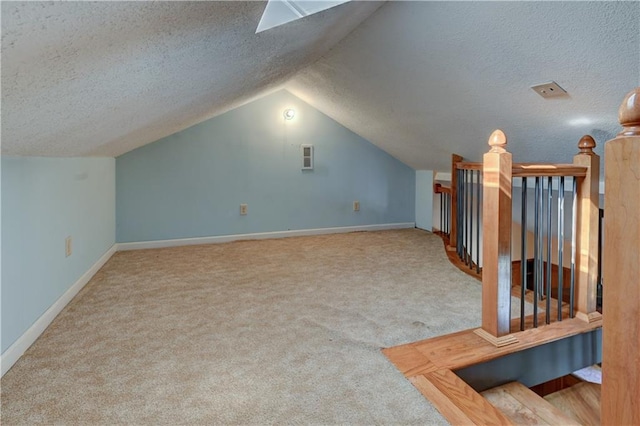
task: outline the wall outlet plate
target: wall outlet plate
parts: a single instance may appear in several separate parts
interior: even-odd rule
[[[247,215],[248,209],[248,208],[247,204],[240,204],[240,215]]]
[[[360,209],[360,202],[358,201],[354,201],[353,204],[353,210],[355,211],[359,211]]]
[[[550,98],[557,97],[566,96],[569,94],[555,82],[552,81],[547,83],[537,85],[530,87],[537,93],[544,98]]]

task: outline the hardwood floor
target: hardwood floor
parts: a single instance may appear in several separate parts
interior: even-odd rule
[[[453,424],[478,424],[482,425],[499,424],[512,424],[508,417],[469,386],[450,370],[442,369],[414,377],[409,380],[424,394],[430,394],[431,400],[445,417]]]
[[[584,386],[591,392],[587,396],[577,395],[567,389],[550,395],[551,401],[546,401],[525,386],[515,382],[479,394],[453,372],[456,370],[485,362],[516,352],[564,338],[593,330],[602,326],[602,319],[589,323],[577,318],[569,319],[569,308],[567,303],[561,303],[563,321],[558,323],[558,300],[550,298],[550,324],[533,329],[533,314],[525,317],[525,330],[520,332],[521,318],[512,318],[510,328],[517,342],[503,347],[497,347],[477,335],[473,329],[390,348],[383,349],[383,353],[440,412],[451,424],[581,424],[584,419],[562,412],[582,400],[594,401],[592,386]],[[456,252],[449,247],[447,235],[441,234],[447,255],[452,264],[469,275],[481,280],[481,274],[458,258]],[[546,318],[544,311],[537,314],[538,325],[544,325]],[[521,297],[520,285],[513,285],[511,295]],[[533,304],[533,293],[529,290],[525,290],[525,301]],[[584,417],[593,420],[593,413],[587,408],[583,408]],[[540,308],[546,307],[546,300],[542,300]],[[599,403],[596,410],[599,414]]]
[[[601,321],[588,323],[575,318],[537,328],[514,333],[517,343],[502,347],[496,347],[474,333],[474,329],[465,330],[460,332],[394,347],[383,349],[384,354],[449,421],[455,424],[465,423],[484,424],[513,424],[498,410],[494,410],[487,406],[488,402],[479,394],[457,376],[452,371],[487,361],[515,352],[574,335],[590,331],[601,326]]]
[[[482,396],[498,409],[515,424],[520,425],[580,425],[580,423],[570,416],[520,383],[516,382],[512,382],[507,384],[482,392]]]
[[[583,382],[544,397],[545,399],[579,423],[586,426],[595,426],[601,424],[600,409],[601,385],[593,383]]]

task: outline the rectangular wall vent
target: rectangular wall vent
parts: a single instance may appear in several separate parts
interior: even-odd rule
[[[313,155],[313,145],[307,144],[301,144],[302,158],[302,170],[312,170],[314,166]]]

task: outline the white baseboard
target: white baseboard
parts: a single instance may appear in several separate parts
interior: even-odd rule
[[[111,257],[117,251],[117,244],[115,244],[106,252],[46,311],[43,315],[39,317],[33,325],[1,355],[0,360],[1,377],[7,372],[46,329],[56,317]]]
[[[301,236],[305,236],[362,231],[374,231],[409,228],[415,228],[415,222],[408,222],[406,223],[399,223],[353,226],[282,231],[258,233],[228,235],[179,239],[162,240],[138,242],[120,243],[117,244],[117,251],[160,248],[193,245],[222,243],[241,240],[271,239]]]

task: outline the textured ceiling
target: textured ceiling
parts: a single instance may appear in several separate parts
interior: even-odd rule
[[[479,160],[488,149],[487,138],[495,128],[505,129],[515,161],[541,161],[570,162],[580,136],[591,133],[600,145],[597,152],[602,153],[602,143],[618,132],[617,109],[625,94],[640,83],[640,2],[388,2],[319,61],[297,75],[285,88],[337,121],[416,169],[446,170],[450,168],[450,153],[456,152],[471,160]],[[570,95],[563,98],[543,99],[529,87],[550,80],[558,82]]]
[[[116,156],[195,124],[279,87],[300,69],[314,62],[382,4],[351,2],[259,34],[255,32],[266,2],[2,2],[2,153],[14,155],[68,156],[98,155]]]
[[[259,34],[255,31],[266,2],[2,2],[2,154],[55,156],[118,155],[202,121],[283,86],[339,122],[416,169],[448,170],[452,151],[477,161],[487,149],[486,141],[493,128],[504,128],[516,161],[569,161],[582,134],[592,133],[600,144],[618,131],[616,111],[625,93],[640,83],[640,2],[351,2]],[[568,97],[545,100],[528,87],[554,79],[570,93]]]

